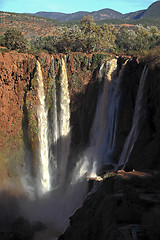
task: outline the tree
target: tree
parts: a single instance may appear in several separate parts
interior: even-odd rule
[[[82,35],[80,28],[76,25],[75,24],[72,28],[68,27],[63,27],[65,28],[61,29],[61,34],[59,34],[60,36],[58,45],[62,48],[60,49],[67,53],[71,51],[81,51],[82,49],[82,45],[80,41],[81,41],[82,37],[81,35]]]
[[[135,43],[137,35],[136,35],[135,31],[127,29],[127,28],[123,26],[119,31],[116,37],[116,44],[119,49],[125,52],[132,51],[133,51],[135,47]]]
[[[96,26],[99,28],[97,28],[96,45],[96,50],[98,51],[100,50],[105,52],[109,52],[113,50],[114,48],[115,50],[115,41],[117,32],[116,28],[111,25],[104,24],[104,25],[100,27],[101,26]]]
[[[89,15],[88,17],[84,16],[81,21],[81,30],[83,34],[83,39],[82,41],[85,46],[86,46],[86,50],[89,52],[96,51],[105,51],[109,52],[115,48],[115,42],[117,31],[113,26],[105,24],[102,26],[96,25],[93,18],[94,17]]]
[[[5,46],[9,49],[14,50],[18,49],[23,50],[27,48],[27,41],[21,32],[15,29],[10,29],[4,34],[5,36]]]
[[[96,25],[94,21],[93,16],[87,15],[89,16],[84,16],[81,20],[81,29],[83,33],[84,38],[83,43],[86,47],[86,51],[89,52],[93,51],[95,48],[95,43],[97,31],[98,26]]]

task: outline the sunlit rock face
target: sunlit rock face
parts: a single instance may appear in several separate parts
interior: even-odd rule
[[[24,165],[28,165],[31,161],[32,167],[27,166],[33,177],[36,177],[39,160],[38,159],[38,150],[39,146],[38,139],[38,120],[37,116],[38,94],[37,88],[38,86],[37,77],[36,60],[35,56],[24,54],[19,54],[15,52],[1,54],[0,63],[1,72],[0,77],[1,84],[0,87],[1,103],[0,107],[1,111],[0,122],[0,157],[2,165],[2,181],[10,176],[18,181],[23,172]],[[99,83],[97,83],[97,79],[100,63],[101,62],[96,63],[94,55],[86,56],[82,54],[79,56],[75,54],[66,57],[67,76],[68,78],[70,101],[68,104],[70,107],[70,124],[72,133],[70,137],[72,147],[71,152],[77,152],[80,141],[82,147],[86,144],[88,140],[89,131],[92,124],[96,103]],[[53,105],[55,102],[53,94],[53,73],[51,56],[43,53],[39,57],[43,80],[45,98],[46,110],[48,113],[48,124],[51,125],[53,113]],[[55,55],[54,58],[54,73],[57,85],[57,88],[54,93],[57,92],[57,103],[60,99],[60,74],[61,56]],[[60,110],[60,106],[58,106],[58,111]],[[94,99],[93,101],[92,95],[94,95]],[[102,59],[106,57],[105,54]]]

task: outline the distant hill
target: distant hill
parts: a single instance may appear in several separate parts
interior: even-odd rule
[[[44,11],[35,13],[35,15],[47,18],[49,18],[59,21],[63,22],[75,20],[79,20],[84,16],[88,15],[91,13],[84,11],[85,12],[81,11],[74,13],[69,14],[57,12],[42,12]]]
[[[123,16],[124,19],[138,19],[142,18],[144,14],[146,11],[147,10],[139,10],[141,11],[137,11],[125,14]]]
[[[27,14],[12,13],[6,12],[0,12],[0,21],[1,25],[0,30],[0,35],[4,34],[8,29],[15,28],[19,30],[28,38],[30,38],[35,35],[36,36],[44,36],[51,35],[54,33],[55,29],[56,26],[62,24],[55,20],[36,16],[35,15]]]
[[[160,18],[160,1],[158,1],[150,5],[148,9],[141,10],[125,14],[123,14],[114,10],[106,8],[98,11],[89,12],[87,11],[81,11],[73,13],[68,14],[64,13],[56,12],[39,12],[35,13],[35,15],[43,17],[45,17],[57,20],[63,22],[78,20],[82,20],[80,19],[84,16],[90,15],[93,16],[95,21],[98,21],[110,19],[131,19],[129,20],[138,19],[147,18],[151,17]]]
[[[105,8],[107,9],[104,9],[97,11],[90,12],[84,11],[77,12],[69,14],[56,12],[39,12],[35,13],[35,15],[43,17],[51,18],[56,20],[64,22],[68,21],[79,20],[84,16],[91,15],[93,16],[95,21],[103,20],[108,19],[121,19],[123,16],[123,14],[119,12],[115,11],[111,9]]]
[[[156,18],[160,18],[160,1],[157,1],[155,2],[148,7],[148,8],[143,15],[143,18],[151,18],[149,17],[154,18],[152,17]]]
[[[95,21],[103,20],[108,19],[121,19],[123,16],[123,14],[119,12],[115,11],[111,9],[105,8],[107,9],[103,9],[98,11],[91,12],[90,16],[91,15],[93,16]]]

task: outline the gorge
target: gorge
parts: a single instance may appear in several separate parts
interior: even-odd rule
[[[70,226],[58,239],[128,239],[122,230],[119,236],[116,226],[130,224],[134,225],[132,237],[140,232],[144,236],[143,229],[145,229],[144,213],[147,209],[152,210],[151,202],[145,203],[145,207],[140,208],[143,203],[144,199],[140,201],[136,192],[139,187],[144,194],[144,188],[153,193],[156,188],[156,203],[153,207],[159,210],[159,175],[160,166],[159,162],[160,114],[159,80],[160,76],[159,66],[150,61],[143,59],[113,56],[98,53],[92,54],[73,53],[65,56],[61,54],[52,56],[42,53],[37,56],[14,52],[0,54],[0,66],[1,70],[0,77],[1,114],[0,119],[0,185],[1,189],[0,204],[4,214],[0,223],[1,232],[7,237],[8,232],[12,232],[12,239],[56,239],[64,231],[71,215],[76,212],[70,219]],[[132,213],[132,220],[121,216],[126,202],[133,203],[126,210],[126,215],[133,206],[137,207],[136,216]],[[102,183],[97,183],[88,196],[88,185],[87,176],[92,179],[100,175],[103,179]],[[144,172],[146,179],[142,181],[137,178],[130,181],[130,176],[136,177],[136,173],[130,173],[129,177],[122,172],[117,173],[121,169],[127,171]],[[27,235],[25,227],[20,230],[21,226],[31,226],[31,236]],[[122,199],[121,212],[119,208],[120,196]],[[160,215],[156,213],[156,219],[160,219]],[[39,232],[35,226],[41,225]],[[150,232],[146,236],[151,239]],[[128,180],[131,191],[128,189]],[[127,197],[123,202],[123,196]],[[135,225],[138,229],[135,233]],[[22,230],[26,235],[22,236]],[[158,236],[159,232],[154,233]],[[118,219],[116,223],[114,218]],[[117,214],[113,209],[117,210]]]

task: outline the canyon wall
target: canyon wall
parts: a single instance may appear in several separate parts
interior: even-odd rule
[[[53,99],[52,94],[53,82],[51,56],[43,53],[35,57],[32,55],[13,52],[0,54],[0,94],[1,100],[0,109],[1,113],[0,118],[0,166],[1,185],[4,179],[12,178],[17,182],[27,161],[31,161],[33,166],[32,175],[35,175],[38,162],[37,157],[38,142],[37,107],[38,102],[37,95],[36,65],[37,58],[41,65],[45,92],[49,115],[49,119],[52,114]],[[158,67],[149,65],[144,61],[138,61],[134,58],[130,59],[125,64],[126,58],[118,57],[118,73],[121,75],[119,79],[119,85],[120,99],[118,111],[118,124],[116,132],[116,140],[112,160],[113,165],[118,163],[122,151],[127,137],[132,127],[136,97],[143,69],[146,64],[148,68],[148,72],[143,94],[143,111],[141,118],[139,129],[139,133],[128,161],[126,165],[126,169],[130,170],[134,168],[138,170],[150,168],[155,169],[160,168],[159,159],[159,140],[160,136],[159,105],[160,100],[158,90],[160,86],[159,81],[160,72]],[[93,122],[98,95],[99,88],[102,84],[99,80],[99,70],[102,63],[112,58],[104,54],[84,54],[77,53],[66,56],[67,71],[68,77],[70,98],[71,98],[70,106],[71,116],[70,122],[72,130],[71,135],[71,147],[70,158],[82,150],[86,148],[89,140],[89,133]],[[54,65],[58,91],[60,68],[60,59],[65,56],[59,55],[54,55]],[[120,73],[120,68],[124,68],[122,72]]]
[[[38,102],[37,91],[37,70],[36,66],[37,58],[41,65],[49,119],[51,118],[53,110],[53,81],[51,56],[43,53],[35,57],[34,55],[12,52],[0,54],[0,92],[1,100],[0,109],[1,113],[0,118],[0,165],[1,185],[6,183],[6,179],[10,179],[19,182],[19,178],[23,173],[24,166],[27,164],[27,161],[31,161],[33,166],[32,173],[33,177],[35,174],[38,162],[37,158],[38,140],[37,106]],[[103,54],[88,55],[82,54],[70,54],[66,59],[68,74],[69,89],[71,101],[70,105],[72,134],[71,143],[73,152],[77,152],[78,147],[81,143],[82,148],[88,142],[89,130],[92,124],[96,104],[98,88],[99,84],[97,80],[98,76],[98,71],[101,64],[108,57]],[[57,90],[59,92],[60,60],[64,55],[54,55],[54,68],[57,85]]]

